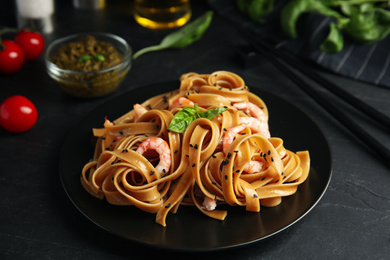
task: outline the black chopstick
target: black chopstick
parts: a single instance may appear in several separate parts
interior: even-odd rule
[[[288,57],[274,48],[269,46],[265,43],[255,39],[252,35],[248,35],[252,40],[252,47],[257,51],[263,55],[288,77],[296,83],[296,85],[308,94],[314,99],[325,109],[331,114],[342,124],[352,132],[357,138],[363,142],[386,164],[390,167],[390,150],[361,127],[346,114],[317,91],[312,86],[308,84],[295,73],[291,68],[284,64],[281,60],[288,62],[288,61],[293,62]],[[338,87],[334,88],[334,85],[308,67],[306,67],[303,73],[320,85],[326,82],[325,84],[331,84],[333,89],[337,89],[338,93],[342,93],[343,100],[347,99],[344,95],[346,93],[353,98],[347,98],[350,99],[354,99],[351,95],[343,90],[341,92]],[[366,108],[361,112],[374,113],[375,109],[366,105],[362,105]],[[389,123],[385,114],[383,118],[381,115],[381,123],[385,125]],[[292,64],[296,68],[302,68],[300,61]]]
[[[281,59],[298,70],[309,78],[318,83],[319,83],[328,90],[350,104],[361,112],[367,115],[374,121],[380,124],[389,130],[390,130],[390,117],[359,99],[352,95],[348,92],[333,83],[322,76],[298,59],[289,53],[283,50],[272,47],[263,41],[256,38],[251,34],[245,32],[252,40],[255,44],[258,51],[259,47],[263,48],[270,52],[275,56]]]

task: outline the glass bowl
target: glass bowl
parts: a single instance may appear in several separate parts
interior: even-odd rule
[[[132,49],[126,41],[120,37],[109,33],[98,33],[86,33],[76,34],[55,40],[48,47],[45,53],[45,61],[47,72],[51,78],[53,78],[62,90],[71,95],[81,98],[89,98],[100,97],[110,93],[117,89],[120,84],[124,79],[130,69],[132,61]],[[97,41],[111,44],[119,52],[122,59],[118,64],[106,68],[93,71],[79,71],[79,68],[73,70],[61,68],[53,62],[53,57],[60,49],[62,47],[75,42],[86,36],[93,36]],[[98,58],[102,61],[106,60],[103,55],[99,54],[93,57],[89,55],[80,55],[80,59],[73,64],[79,63],[78,67],[86,66]],[[81,59],[88,56],[91,61],[83,60]],[[76,50],[76,54],[72,53],[74,59],[78,54]],[[66,56],[64,51],[62,54]]]

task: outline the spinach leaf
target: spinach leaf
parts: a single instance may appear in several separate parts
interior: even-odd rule
[[[204,111],[205,112],[200,112],[197,104],[195,104],[194,107],[186,107],[181,110],[177,113],[175,115],[171,121],[169,126],[168,129],[175,132],[179,133],[183,133],[186,129],[190,123],[191,123],[198,118],[204,118],[211,119],[227,110],[228,109],[224,107],[220,107]]]
[[[156,51],[171,48],[183,48],[193,43],[201,38],[209,26],[212,20],[213,11],[207,11],[206,13],[192,22],[186,25],[177,31],[167,35],[160,43],[159,45],[151,46],[140,50],[133,55],[133,59],[137,58],[143,54],[152,51]]]
[[[252,20],[256,22],[263,23],[265,22],[264,17],[272,11],[274,4],[274,0],[237,0],[236,3],[240,11],[248,15],[251,19]]]
[[[340,13],[334,10],[326,5],[320,0],[292,0],[287,3],[283,8],[281,12],[281,25],[285,33],[286,33],[293,39],[297,38],[296,23],[297,25],[298,20],[304,13],[315,12],[338,19],[342,19],[344,17]]]
[[[320,46],[320,49],[326,52],[331,53],[336,53],[342,50],[344,41],[343,38],[341,31],[338,29],[336,24],[331,22],[330,27],[330,31],[326,39],[322,43]]]
[[[351,13],[349,22],[344,26],[345,31],[357,41],[365,43],[373,43],[381,40],[387,36],[390,32],[390,12],[384,9],[380,9],[376,7],[372,3],[359,6],[355,6],[351,8]]]

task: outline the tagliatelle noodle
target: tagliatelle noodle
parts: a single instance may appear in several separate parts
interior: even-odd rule
[[[176,213],[180,205],[195,205],[203,214],[222,221],[227,215],[228,211],[225,206],[221,210],[219,205],[240,206],[251,212],[259,212],[262,206],[273,207],[282,203],[282,197],[293,195],[297,190],[299,185],[307,179],[310,169],[310,157],[308,151],[293,152],[286,149],[280,137],[267,138],[256,131],[254,127],[246,125],[245,129],[234,135],[229,146],[222,150],[225,138],[230,138],[227,133],[240,124],[242,117],[253,117],[250,113],[235,108],[234,103],[247,102],[253,104],[263,112],[267,121],[269,114],[266,105],[261,98],[250,92],[243,79],[236,74],[226,71],[217,71],[210,74],[187,73],[180,76],[180,85],[177,90],[155,96],[140,104],[148,110],[136,120],[135,112],[132,108],[122,116],[112,122],[105,118],[103,128],[92,129],[97,140],[92,160],[83,167],[80,179],[83,187],[92,195],[100,199],[106,199],[110,204],[134,206],[144,211],[156,214],[156,222],[165,227],[169,212]],[[220,107],[226,107],[225,111],[211,119],[199,118],[191,122],[182,134],[167,129],[172,119],[183,107],[198,105],[200,112]],[[168,172],[161,173],[155,169],[161,158],[154,150],[140,154],[137,150],[141,143],[150,138],[158,138],[165,141],[170,150],[170,167]],[[190,102],[173,107],[173,103],[181,97],[187,98]],[[210,209],[204,205],[207,200],[215,203],[217,209]]]

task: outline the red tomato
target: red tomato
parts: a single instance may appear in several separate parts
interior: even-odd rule
[[[25,55],[25,59],[28,61],[31,61],[36,59],[40,56],[44,49],[44,39],[41,34],[40,34],[36,32],[25,30],[21,30],[16,34],[15,38],[15,42],[17,42],[23,50]]]
[[[13,41],[9,40],[3,40],[0,44],[0,72],[8,74],[14,73],[20,70],[22,67],[24,63],[24,53],[22,49],[18,44]]]
[[[5,129],[11,132],[17,133],[24,132],[32,128],[35,124],[37,120],[38,116],[37,110],[34,104],[30,100],[23,96],[19,95],[15,95],[5,99],[3,103],[0,106],[0,125]]]

